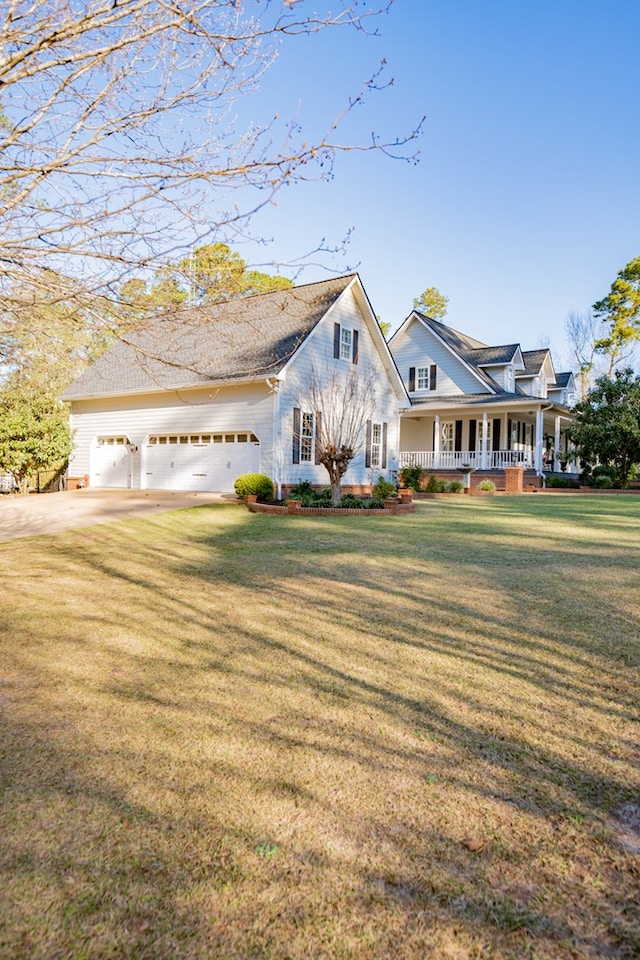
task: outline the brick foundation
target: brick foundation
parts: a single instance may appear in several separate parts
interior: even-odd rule
[[[477,492],[480,484],[485,480],[491,480],[495,485],[497,491],[512,493],[530,492],[535,489],[540,489],[542,485],[540,477],[532,471],[527,472],[521,467],[509,467],[504,470],[486,471],[474,471],[470,476],[470,493]],[[456,470],[433,470],[425,473],[421,480],[421,489],[424,490],[427,486],[431,475],[435,476],[438,480],[451,481],[462,481],[462,474]],[[522,473],[522,486],[518,489],[507,489],[507,472],[511,469]]]

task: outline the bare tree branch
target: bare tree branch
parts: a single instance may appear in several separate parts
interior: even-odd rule
[[[357,2],[339,0],[336,13],[306,12],[306,0],[264,4],[246,0],[88,0],[80,4],[51,0],[46,5],[8,0],[0,27],[0,196],[3,229],[0,241],[0,283],[5,300],[17,287],[34,286],[46,300],[51,272],[69,274],[91,294],[113,290],[134,271],[157,268],[191,246],[244,231],[257,211],[271,202],[282,186],[305,178],[329,176],[336,153],[351,150],[374,150],[415,161],[412,145],[420,128],[387,143],[373,134],[370,143],[346,144],[336,139],[340,123],[381,83],[379,70],[310,143],[294,123],[284,123],[277,115],[243,128],[235,112],[240,100],[253,92],[276,58],[279,41],[344,26],[365,31],[377,12],[359,13]]]

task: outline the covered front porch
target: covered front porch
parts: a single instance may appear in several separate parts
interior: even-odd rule
[[[401,414],[399,467],[418,466],[432,470],[454,470],[467,466],[483,471],[500,470],[512,466],[520,466],[541,474],[555,472],[578,474],[580,470],[567,441],[566,430],[573,420],[567,409],[546,401],[534,406],[529,398],[524,402],[520,401],[503,406],[496,403],[489,408],[478,409],[479,404],[458,405],[453,409],[436,411],[423,404]]]

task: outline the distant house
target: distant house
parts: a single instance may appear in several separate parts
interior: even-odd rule
[[[545,471],[566,469],[566,429],[573,420],[569,407],[573,403],[575,390],[572,373],[556,373],[549,349],[524,351],[518,343],[490,346],[414,310],[390,340],[389,346],[410,398],[411,406],[402,414],[399,457],[400,465],[419,465],[432,470],[454,470],[465,464],[479,470],[500,470],[507,466],[520,465],[539,474]],[[568,469],[577,471],[577,465],[568,464]]]
[[[70,402],[74,447],[69,466],[69,486],[87,482],[92,486],[133,488],[231,491],[236,477],[245,472],[265,472],[284,487],[305,480],[325,487],[329,477],[318,461],[314,444],[318,413],[308,402],[310,377],[366,378],[374,384],[374,403],[362,432],[362,443],[343,481],[355,489],[398,470],[399,412],[410,404],[407,394],[358,275],[352,275],[210,306],[194,308],[157,320],[145,330],[116,343],[63,393],[63,399]]]

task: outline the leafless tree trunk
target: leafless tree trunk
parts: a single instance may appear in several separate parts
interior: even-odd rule
[[[569,314],[565,323],[565,334],[570,350],[572,363],[575,367],[580,399],[584,400],[588,395],[592,384],[599,373],[596,346],[602,323],[590,310],[584,313],[576,312]]]
[[[65,0],[4,0],[0,22],[0,211],[3,227],[0,239],[0,287],[5,303],[16,291],[35,290],[39,301],[56,301],[60,274],[73,278],[77,297],[109,296],[133,272],[156,269],[192,246],[244,233],[257,210],[270,203],[282,186],[302,177],[329,175],[336,152],[352,149],[379,150],[410,159],[406,147],[418,131],[391,143],[341,144],[336,136],[340,120],[380,84],[376,76],[348,101],[340,115],[326,118],[326,132],[315,139],[275,115],[242,128],[235,114],[239,100],[255,91],[262,76],[276,58],[278,44],[330,28],[363,28],[373,12],[360,13],[356,0],[337,0],[334,10],[316,13],[306,0],[253,4],[237,0],[89,0],[73,4]]]
[[[313,413],[315,421],[315,443],[314,460],[325,467],[329,476],[333,505],[340,504],[342,480],[351,463],[362,448],[366,437],[366,425],[373,417],[376,407],[376,382],[373,370],[363,365],[358,365],[345,370],[328,367],[324,370],[315,365],[312,369],[309,385],[300,400],[301,407]]]

